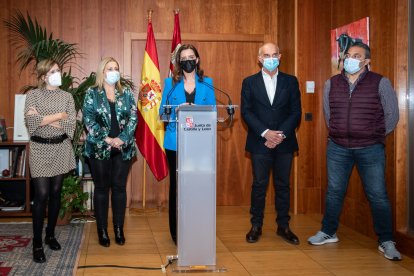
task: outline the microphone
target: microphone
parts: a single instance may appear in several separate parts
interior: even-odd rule
[[[202,80],[198,80],[199,83],[201,83],[214,90],[217,90],[226,96],[228,100],[228,107],[226,107],[227,112],[229,116],[233,117],[233,116],[235,112],[234,106],[233,106],[231,98],[229,94],[222,90]]]
[[[173,84],[172,88],[168,91],[166,98],[166,104],[164,106],[164,114],[168,116],[171,114],[171,106],[169,104],[169,98],[177,86],[177,84]]]

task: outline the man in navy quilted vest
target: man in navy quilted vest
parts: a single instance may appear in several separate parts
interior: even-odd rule
[[[347,51],[344,62],[344,70],[327,81],[324,88],[324,113],[329,132],[327,151],[327,168],[328,182],[325,213],[322,222],[322,229],[307,240],[311,245],[321,245],[340,241],[336,234],[350,175],[355,164],[360,176],[370,205],[375,231],[378,236],[378,249],[389,260],[401,260],[401,254],[396,250],[393,234],[391,203],[388,198],[385,181],[385,156],[384,147],[386,135],[393,131],[399,119],[398,103],[394,89],[388,79],[376,73],[369,71],[369,65],[371,56],[369,47],[362,43],[355,43]]]

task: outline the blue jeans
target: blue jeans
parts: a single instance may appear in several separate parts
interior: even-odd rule
[[[362,181],[366,196],[369,202],[373,219],[374,229],[378,237],[379,242],[393,240],[392,215],[391,208],[386,189],[385,178],[385,153],[383,144],[376,144],[362,148],[354,149],[345,148],[337,144],[330,140],[328,143],[327,154],[327,163],[328,187],[326,197],[326,208],[324,217],[322,223],[322,231],[327,234],[333,235],[337,230],[350,175],[355,163]],[[365,223],[361,220],[360,223]]]
[[[273,152],[266,154],[251,154],[253,174],[253,181],[251,195],[251,206],[250,210],[252,226],[262,227],[263,223],[266,194],[269,181],[270,169],[273,173],[273,180],[275,192],[275,207],[277,214],[276,222],[279,227],[284,228],[289,227],[289,222],[290,218],[289,214],[290,202],[290,176],[293,153],[281,153]]]

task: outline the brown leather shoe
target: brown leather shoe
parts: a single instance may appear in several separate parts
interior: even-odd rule
[[[289,227],[285,228],[278,227],[277,231],[277,235],[281,236],[285,241],[292,244],[297,245],[299,244],[299,240],[297,236],[291,231]]]
[[[250,230],[246,235],[246,241],[249,243],[253,243],[257,242],[262,233],[262,228],[257,226],[252,226]]]

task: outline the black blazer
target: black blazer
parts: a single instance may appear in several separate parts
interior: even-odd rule
[[[251,153],[269,153],[273,151],[280,152],[293,152],[298,150],[298,145],[295,130],[298,126],[301,118],[301,105],[300,94],[297,77],[283,73],[279,71],[277,78],[277,85],[276,92],[272,105],[270,102],[266,90],[262,74],[262,70],[261,72],[248,77],[243,80],[241,95],[241,114],[248,127],[248,132],[245,150]],[[266,129],[283,131],[287,138],[274,149],[267,148],[264,144],[266,139],[260,136]]]

